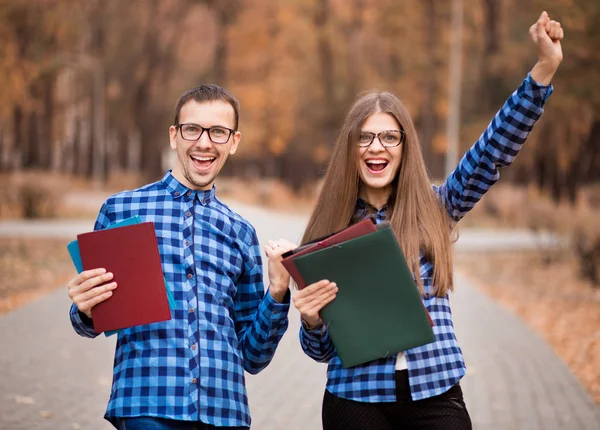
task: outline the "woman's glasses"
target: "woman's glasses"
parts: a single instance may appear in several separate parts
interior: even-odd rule
[[[387,148],[395,147],[399,145],[403,142],[404,138],[404,130],[387,130],[376,134],[371,132],[361,131],[358,140],[358,146],[363,148],[368,147],[371,145],[376,137],[382,145]]]

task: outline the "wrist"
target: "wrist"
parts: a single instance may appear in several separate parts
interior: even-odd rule
[[[283,303],[287,292],[287,287],[279,287],[271,285],[270,285],[269,289],[269,293],[273,299],[279,303]]]
[[[545,86],[549,85],[560,64],[561,59],[555,58],[548,58],[546,59],[539,59],[531,71],[531,76],[534,81],[541,85]]]
[[[306,330],[314,330],[322,327],[323,323],[321,319],[314,319],[316,320],[310,319],[306,319],[303,315],[301,318],[301,322],[303,326]]]

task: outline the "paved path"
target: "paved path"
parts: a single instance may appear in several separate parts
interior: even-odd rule
[[[576,379],[543,341],[520,321],[470,285],[464,277],[457,273],[456,281],[457,291],[452,298],[457,334],[465,355],[469,371],[462,383],[475,429],[509,430],[600,429],[600,411]],[[63,288],[0,318],[0,430],[68,430],[72,429],[107,430],[111,428],[102,418],[110,387],[114,338],[83,339],[77,336],[71,329],[68,317],[69,300]],[[297,338],[299,316],[293,308],[290,314],[290,326],[270,366],[257,376],[247,375],[254,430],[311,430],[320,428],[320,405],[325,382],[326,366],[313,362],[301,352]],[[284,216],[237,204],[235,208],[255,224],[261,241],[282,236],[297,241],[306,220],[300,217]],[[90,223],[60,222],[52,228],[58,237],[72,238],[73,234],[90,229]],[[457,249],[478,249],[483,243],[477,236],[463,231]],[[535,246],[531,238],[507,239],[507,234],[502,246]],[[0,234],[15,233],[20,225],[0,224]],[[41,235],[46,227],[36,227]]]
[[[459,240],[456,245],[457,251],[495,250],[502,251],[516,248],[523,249],[533,249],[543,246],[558,246],[562,243],[560,239],[545,233],[533,234],[527,230],[506,229],[466,228],[459,230]],[[76,234],[93,229],[94,220],[68,219],[65,220],[0,221],[0,237],[40,237],[72,239]],[[269,237],[264,234],[267,221],[261,221],[264,216],[251,207],[238,205],[251,216],[255,216],[254,220],[260,228],[258,233],[263,233],[263,237]],[[285,223],[293,222],[296,230],[301,231],[306,221],[304,218],[284,215]],[[280,216],[275,217],[271,212],[270,220],[275,222],[275,228],[270,230],[275,233],[282,234],[286,233],[287,229],[279,227],[278,220]],[[298,237],[300,233],[295,233]]]

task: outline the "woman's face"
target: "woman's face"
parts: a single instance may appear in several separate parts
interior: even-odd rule
[[[359,157],[358,161],[360,178],[362,182],[363,190],[368,193],[369,191],[380,192],[388,188],[391,190],[391,185],[398,172],[401,163],[403,143],[390,147],[393,143],[397,142],[398,135],[402,142],[401,128],[395,118],[389,114],[381,112],[377,112],[368,117],[365,121],[361,129],[360,140],[367,143],[373,134],[379,134],[379,138],[375,137],[370,145],[366,147],[359,147],[358,150]],[[384,147],[386,143],[388,147]]]

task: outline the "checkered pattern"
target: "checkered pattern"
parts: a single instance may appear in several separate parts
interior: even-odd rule
[[[499,168],[511,164],[543,111],[543,107],[552,90],[552,86],[539,86],[529,75],[510,97],[493,119],[484,133],[462,159],[458,166],[441,186],[433,188],[454,220],[458,221],[480,200],[483,195],[499,178]],[[438,395],[447,391],[463,377],[466,370],[462,353],[455,336],[449,298],[430,295],[433,291],[433,265],[423,256],[420,261],[420,271],[425,293],[423,301],[435,323],[434,330],[436,342],[405,351],[407,362],[412,399],[418,400]],[[308,331],[302,327],[300,334],[300,342],[305,353],[317,361],[329,363],[327,389],[338,397],[365,402],[395,402],[395,356],[374,361],[347,369],[343,368],[326,328]],[[358,199],[354,220],[370,217],[379,223],[386,219],[386,206],[378,210]]]
[[[250,426],[250,417],[243,370],[255,374],[268,365],[280,340],[287,328],[289,303],[280,304],[264,293],[262,264],[258,240],[253,227],[216,198],[213,191],[195,191],[187,189],[168,172],[162,180],[139,189],[120,193],[109,198],[102,207],[95,226],[96,231],[135,215],[155,224],[164,275],[172,291],[176,306],[169,321],[125,329],[119,333],[116,348],[112,392],[105,417],[117,427],[120,417],[151,416],[190,421],[200,421],[217,426]],[[70,313],[72,323],[77,333],[87,337],[95,337],[90,320],[73,306]]]

